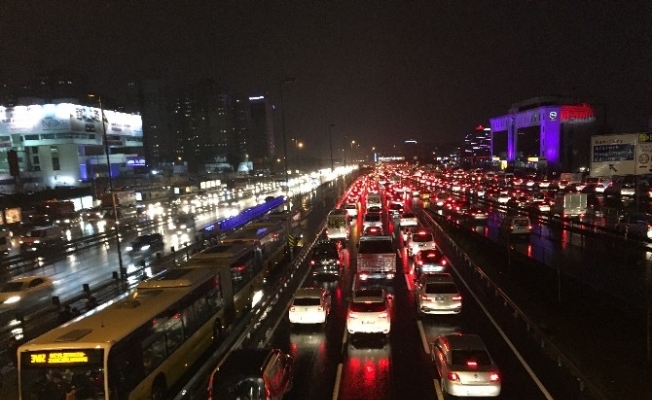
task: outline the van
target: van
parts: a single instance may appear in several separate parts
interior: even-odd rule
[[[64,235],[61,227],[55,225],[51,226],[45,226],[33,228],[29,234],[21,237],[20,242],[20,249],[24,252],[31,252],[43,250],[63,245],[64,241]]]
[[[217,367],[210,376],[207,395],[208,400],[225,399],[281,399],[292,388],[293,376],[293,361],[291,356],[278,349],[262,349],[235,349],[227,356],[226,360]]]
[[[499,228],[501,235],[509,237],[515,236],[522,237],[529,239],[531,234],[532,230],[531,222],[529,218],[525,216],[506,216],[501,222]]]

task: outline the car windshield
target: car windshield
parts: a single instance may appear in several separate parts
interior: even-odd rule
[[[458,293],[457,287],[451,283],[428,283],[425,288],[425,292],[429,294],[437,294],[435,293],[444,294],[453,294]]]
[[[486,366],[491,365],[491,361],[489,356],[487,352],[483,350],[471,349],[466,349],[462,350],[452,350],[452,365],[466,365],[471,361],[475,362],[479,366]]]
[[[0,292],[3,293],[7,293],[16,292],[20,291],[24,283],[20,282],[8,282],[3,284],[0,287]]]
[[[320,304],[320,298],[302,297],[297,297],[299,298],[295,298],[293,305],[296,306],[319,306]]]
[[[386,311],[387,308],[385,302],[352,302],[350,307],[351,311],[356,312],[381,312]]]

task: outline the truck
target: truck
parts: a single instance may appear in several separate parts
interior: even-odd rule
[[[391,236],[361,236],[358,244],[357,265],[357,278],[362,281],[370,279],[392,279],[396,275],[397,269],[397,256],[395,247]]]
[[[588,205],[588,198],[586,193],[558,193],[554,200],[554,203],[551,207],[550,212],[553,217],[558,217],[563,219],[568,218],[577,218],[586,214]]]
[[[132,207],[136,206],[136,193],[133,191],[113,191],[113,193],[108,193],[104,194],[101,198],[101,206],[106,208],[113,207],[113,201],[116,201],[116,206],[121,207]]]

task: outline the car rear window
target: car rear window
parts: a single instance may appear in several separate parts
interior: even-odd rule
[[[491,365],[491,361],[489,356],[487,352],[482,350],[452,350],[452,365],[466,365],[471,361],[475,362],[479,366],[487,366]]]
[[[527,227],[529,224],[529,220],[525,219],[515,219],[513,222],[514,225],[520,227]]]
[[[24,283],[20,282],[9,282],[2,284],[0,287],[0,292],[5,293],[15,292],[20,291]]]
[[[380,215],[376,214],[369,214],[365,215],[365,221],[370,222],[376,222],[381,220]]]
[[[413,242],[429,242],[434,240],[432,234],[428,233],[429,234],[414,234],[412,237]]]
[[[352,302],[350,307],[351,311],[356,312],[381,312],[386,311],[387,308],[385,302]]]
[[[458,293],[458,290],[455,284],[449,283],[428,283],[425,288],[425,292],[429,294],[437,294],[435,293],[444,294],[451,294]]]
[[[319,306],[320,304],[320,299],[318,298],[311,298],[301,297],[299,298],[295,298],[293,305],[298,306]]]
[[[314,257],[317,258],[338,258],[338,253],[336,249],[331,248],[327,248],[321,247],[323,248],[319,248],[315,249],[314,253]]]

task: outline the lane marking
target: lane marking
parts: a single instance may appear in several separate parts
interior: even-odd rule
[[[451,265],[455,271],[457,277],[461,280],[476,302],[483,311],[489,320],[496,329],[503,339],[513,352],[516,357],[530,376],[547,400],[554,400],[553,396],[549,393],[532,369],[511,341],[492,316],[484,305],[472,290],[465,280],[451,263]]]
[[[425,354],[430,354],[430,348],[424,331],[422,322],[421,320],[417,320],[417,324],[421,339]]]
[[[434,383],[435,390],[437,397],[438,400],[444,400],[444,398],[443,391],[442,391],[440,383],[438,379],[433,379]]]
[[[340,363],[337,368],[336,377],[333,393],[332,398],[332,400],[337,400],[339,395],[339,389],[341,381],[341,377],[342,373],[343,365],[344,364]]]

